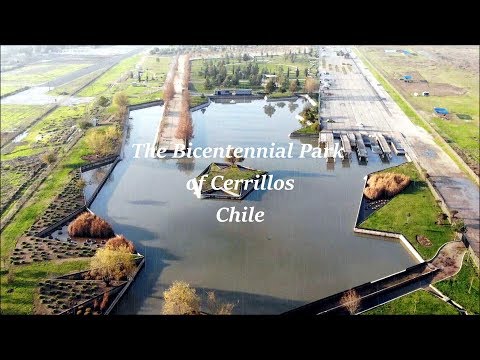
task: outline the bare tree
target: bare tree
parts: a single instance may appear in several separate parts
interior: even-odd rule
[[[318,90],[319,85],[317,81],[313,78],[309,77],[307,77],[305,81],[305,85],[304,86],[307,93],[311,94]]]
[[[231,164],[231,166],[237,166],[235,165],[239,162],[243,162],[244,161],[244,157],[239,156],[235,155],[235,148],[231,148],[233,149],[229,149],[229,151],[226,157],[225,156],[225,161]]]
[[[360,304],[360,300],[361,298],[358,294],[354,289],[350,289],[343,295],[340,301],[341,305],[345,307],[349,312],[352,316],[358,309]]]

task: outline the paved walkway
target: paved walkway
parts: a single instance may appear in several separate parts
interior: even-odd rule
[[[178,61],[178,65],[177,70],[174,75],[174,87],[175,91],[173,99],[169,101],[168,109],[165,109],[165,112],[160,124],[154,141],[156,149],[161,148],[165,148],[169,151],[173,151],[177,145],[185,145],[183,139],[179,139],[175,137],[175,134],[179,123],[181,107],[183,96],[182,90],[183,90],[182,82],[186,65],[187,65],[185,55],[180,55]]]

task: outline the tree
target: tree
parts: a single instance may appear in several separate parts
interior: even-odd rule
[[[295,71],[296,77],[297,79],[299,76],[299,69],[300,68],[296,67],[296,73]]]
[[[318,83],[314,78],[308,77],[307,77],[304,84],[305,90],[307,93],[311,94],[318,90]]]
[[[297,83],[295,80],[292,80],[290,83],[289,87],[289,91],[293,93],[297,91],[298,88]]]
[[[286,74],[287,81],[290,77],[290,67],[287,67],[287,76]]]
[[[269,79],[271,80],[268,80],[265,86],[265,89],[268,94],[274,92],[275,88],[275,83],[273,79]]]
[[[96,252],[90,263],[91,275],[98,278],[99,277],[104,281],[106,285],[109,285],[112,280],[126,280],[135,270],[135,260],[129,249],[125,246],[114,249],[108,248],[99,248]]]
[[[340,301],[341,305],[345,307],[349,312],[352,316],[359,308],[360,302],[361,297],[358,294],[354,289],[350,289],[343,295]]]
[[[113,104],[118,107],[124,107],[128,106],[129,101],[127,95],[123,92],[119,92],[115,94],[113,98]]]
[[[104,107],[108,106],[110,101],[109,100],[108,98],[104,96],[100,96],[98,100],[97,99],[97,104],[102,107]]]
[[[45,153],[41,156],[41,159],[45,164],[49,165],[54,163],[57,159],[57,155],[52,151]]]
[[[229,149],[229,153],[228,151],[226,158],[225,156],[225,161],[231,164],[231,166],[237,166],[235,165],[239,162],[243,162],[245,160],[244,157],[239,156],[235,155],[235,148]]]
[[[304,71],[305,77],[309,76],[308,75],[308,68],[305,68]]]
[[[92,150],[96,151],[97,155],[102,156],[106,156],[114,152],[117,143],[120,137],[120,130],[115,126],[109,127],[103,131],[98,131],[86,137],[85,141],[87,145]]]
[[[164,301],[162,312],[165,315],[190,315],[199,314],[200,310],[200,299],[194,288],[191,288],[189,284],[183,281],[176,281],[163,293]]]
[[[214,292],[212,291],[211,291],[207,293],[207,308],[209,309],[209,313],[211,314],[218,315],[231,315],[235,304],[231,303],[224,303],[219,301],[216,297]]]
[[[77,126],[82,130],[86,130],[92,126],[92,123],[89,121],[85,119],[79,119],[77,122]]]

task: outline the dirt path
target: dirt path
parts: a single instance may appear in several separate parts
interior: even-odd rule
[[[443,280],[452,276],[456,274],[461,269],[463,261],[464,255],[467,250],[464,244],[460,241],[455,241],[446,244],[439,252],[437,256],[429,262],[440,270],[431,281],[434,283]]]

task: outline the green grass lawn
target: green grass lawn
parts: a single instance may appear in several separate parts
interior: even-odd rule
[[[320,127],[318,123],[319,122],[314,122],[314,123],[310,125],[304,126],[294,132],[295,134],[310,135],[318,135],[319,133]]]
[[[431,294],[423,290],[418,290],[414,292],[399,298],[363,313],[363,315],[459,315],[459,312],[451,305]]]
[[[26,105],[0,104],[1,122],[1,131],[10,131],[26,127],[37,118],[47,111],[46,110],[51,106],[50,105]]]
[[[15,246],[17,240],[43,213],[57,194],[59,194],[70,180],[70,172],[87,162],[81,158],[94,152],[87,146],[86,138],[91,135],[96,131],[104,130],[98,127],[87,130],[86,134],[72,149],[59,164],[50,174],[33,196],[17,214],[11,223],[5,227],[1,235],[1,254],[9,254]]]
[[[50,261],[12,267],[15,274],[12,284],[7,282],[7,276],[5,271],[3,271],[0,280],[0,297],[1,295],[0,307],[2,315],[28,315],[33,313],[34,309],[34,303],[39,282],[47,278],[66,274],[77,271],[88,269],[89,265],[89,260],[83,259],[82,260],[56,261]],[[7,292],[12,289],[14,292]]]
[[[91,65],[87,63],[79,64],[63,64],[37,64],[25,66],[14,70],[2,73],[2,80],[1,78],[2,85],[9,86],[15,85],[20,87],[41,84],[55,79],[61,76]]]
[[[465,308],[469,314],[480,314],[480,274],[478,268],[474,265],[469,253],[466,253],[463,264],[460,272],[451,278],[442,281],[435,284],[436,287],[447,296]]]
[[[434,256],[439,247],[446,242],[453,240],[454,233],[449,225],[437,225],[436,222],[438,213],[442,210],[436,202],[427,185],[421,178],[413,163],[407,163],[392,169],[387,169],[382,172],[392,172],[401,173],[410,176],[412,183],[401,193],[396,196],[386,205],[375,212],[364,221],[359,227],[369,229],[394,232],[403,234],[410,242],[420,254],[423,258],[427,260]],[[419,244],[416,240],[416,235],[422,235],[427,237],[432,243],[431,247],[425,247]],[[410,213],[410,217],[406,216]]]
[[[191,96],[190,99],[190,107],[194,107],[208,102],[208,98],[207,97],[195,96]]]
[[[24,86],[16,85],[6,85],[2,84],[1,86],[0,93],[1,96],[4,96],[14,92],[23,87]]]

